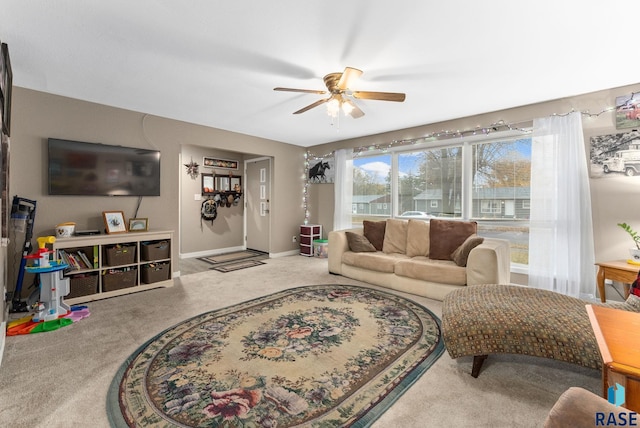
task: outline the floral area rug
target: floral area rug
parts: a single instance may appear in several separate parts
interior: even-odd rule
[[[316,285],[295,288],[196,316],[164,331],[140,347],[122,366],[110,386],[107,402],[110,424],[116,427],[282,427],[305,426],[312,427],[369,426],[438,359],[444,349],[441,335],[440,320],[426,308],[408,299],[368,288],[342,285]]]

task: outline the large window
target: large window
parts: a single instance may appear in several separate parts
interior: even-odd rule
[[[512,138],[478,142],[457,142],[442,147],[418,149],[397,148],[388,153],[371,155],[359,155],[354,158],[353,203],[353,226],[360,225],[363,219],[380,219],[390,217],[413,218],[454,218],[478,221],[479,235],[489,237],[499,237],[511,241],[512,263],[524,265],[528,264],[528,242],[530,199],[530,172],[531,138]]]
[[[479,235],[489,237],[508,239],[511,245],[511,262],[520,265],[528,265],[528,250],[530,199],[531,138],[524,139],[502,140],[472,144],[472,154],[471,207],[469,218],[478,221]]]
[[[397,203],[398,207],[398,214],[408,211],[418,211],[434,217],[462,217],[462,146],[417,151],[403,152],[398,153],[398,166],[396,175],[398,183]]]
[[[391,217],[392,213],[391,192],[391,162],[392,158],[390,154],[363,157],[365,156],[354,159],[353,178],[353,196],[352,201],[353,213],[352,220],[354,224],[362,224],[362,220],[367,219],[377,219]]]

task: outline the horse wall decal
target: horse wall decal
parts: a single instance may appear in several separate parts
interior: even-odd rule
[[[320,161],[314,165],[309,171],[309,181],[313,183],[324,183],[328,181],[325,175],[325,170],[330,169],[329,162],[325,161]]]

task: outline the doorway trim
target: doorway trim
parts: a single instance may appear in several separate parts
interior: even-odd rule
[[[244,188],[246,189],[248,185],[247,164],[267,160],[269,165],[269,172],[268,177],[266,177],[269,187],[269,199],[271,204],[273,200],[272,172],[273,168],[273,157],[265,156],[253,158],[244,160],[244,168],[243,172],[244,178]],[[248,205],[245,192],[244,204],[243,235],[244,239],[243,246],[246,250],[247,246],[247,227]],[[267,239],[268,243],[268,251],[271,255],[271,241],[272,219],[270,215],[269,220],[268,235]]]

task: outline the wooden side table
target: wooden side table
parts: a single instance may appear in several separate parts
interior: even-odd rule
[[[621,282],[624,284],[624,294],[625,299],[629,296],[630,288],[630,284],[634,282],[640,270],[640,265],[631,264],[623,260],[617,260],[613,261],[595,263],[598,267],[597,278],[597,284],[601,302],[606,302],[605,285],[605,280],[608,279]]]
[[[640,313],[605,307],[586,305],[586,309],[596,338],[603,362],[602,376],[603,396],[607,400],[608,388],[618,383],[625,388],[625,402],[624,407],[635,412],[640,411]]]

